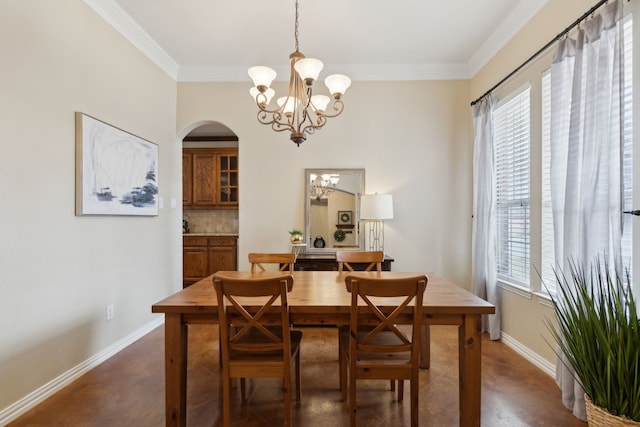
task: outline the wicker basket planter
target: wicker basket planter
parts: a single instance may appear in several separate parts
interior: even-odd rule
[[[586,407],[588,425],[591,427],[640,427],[640,422],[634,421],[628,418],[613,415],[594,404],[586,394],[584,396]]]

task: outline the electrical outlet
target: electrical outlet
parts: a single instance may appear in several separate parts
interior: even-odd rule
[[[114,306],[113,304],[109,304],[106,308],[106,320],[108,321],[113,319],[114,317]]]

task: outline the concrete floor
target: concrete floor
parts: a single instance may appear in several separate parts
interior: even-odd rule
[[[38,426],[164,426],[164,328],[160,327],[105,362],[13,422],[7,427]],[[500,342],[489,341],[486,333],[483,338],[482,383],[482,426],[493,427],[540,426],[587,427],[562,406],[559,390],[553,379]],[[302,367],[302,401],[293,408],[295,426],[339,427],[349,425],[349,415],[346,403],[342,402],[338,385],[337,330],[331,327],[303,328]],[[455,426],[459,424],[458,407],[457,330],[450,326],[434,326],[431,333],[432,341],[431,368],[420,372],[420,426]],[[188,426],[221,426],[221,387],[219,379],[217,325],[189,325]],[[232,425],[254,427],[283,425],[281,382],[276,379],[249,380],[249,401],[242,404],[238,390],[233,390]],[[395,402],[387,380],[358,382],[358,426],[409,426],[409,384],[405,382],[405,401],[401,404]]]

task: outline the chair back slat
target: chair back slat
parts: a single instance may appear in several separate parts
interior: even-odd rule
[[[266,271],[265,264],[279,264],[279,271],[286,271],[293,272],[296,259],[296,253],[248,253],[248,259],[251,265],[251,272],[262,271]]]
[[[345,267],[349,271],[353,272],[354,270],[352,263],[369,263],[369,264],[364,271],[372,271],[375,267],[376,271],[382,271],[382,262],[384,259],[384,251],[336,251],[336,259],[338,263],[338,271],[342,273]]]

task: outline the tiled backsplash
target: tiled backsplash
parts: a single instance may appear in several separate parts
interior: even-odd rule
[[[238,210],[183,210],[183,219],[188,222],[190,233],[238,233]]]

